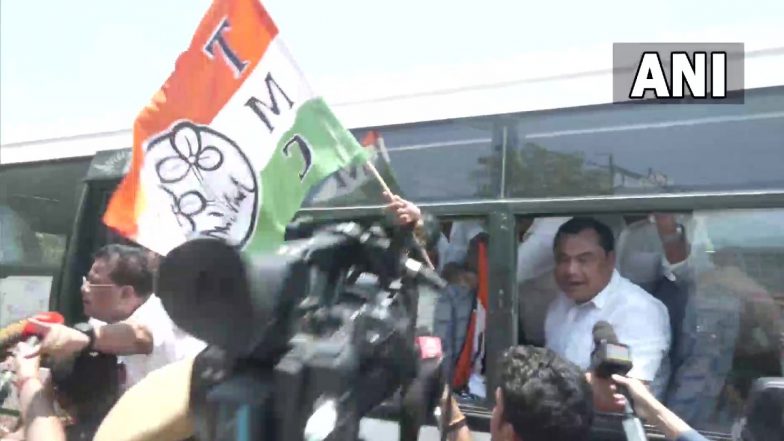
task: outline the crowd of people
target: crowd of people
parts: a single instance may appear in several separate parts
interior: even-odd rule
[[[487,304],[487,255],[488,237],[481,224],[454,225],[447,242],[439,231],[428,247],[430,259],[449,284],[434,306],[434,330],[444,344],[446,361],[455,367],[452,381],[457,390],[469,396],[483,398],[494,393],[495,403],[490,426],[493,440],[521,441],[587,440],[595,411],[617,411],[624,408],[626,398],[618,392],[621,386],[628,391],[643,418],[660,427],[669,440],[701,440],[688,423],[678,417],[662,401],[682,404],[668,392],[668,386],[685,375],[679,370],[690,363],[678,348],[699,343],[681,334],[673,323],[688,322],[699,307],[699,299],[668,296],[662,285],[651,287],[623,274],[623,266],[640,260],[617,253],[615,234],[607,224],[591,217],[558,218],[556,223],[532,222],[518,254],[518,282],[525,283],[551,277],[551,289],[542,289],[546,313],[533,317],[530,309],[522,310],[524,343],[505,352],[501,363],[497,390],[488,392],[484,380],[484,332]],[[201,353],[208,345],[183,331],[172,321],[153,289],[159,256],[136,246],[109,244],[97,251],[80,290],[87,322],[72,326],[32,321],[42,342],[34,346],[24,342],[16,347],[11,361],[15,368],[22,424],[3,438],[45,441],[90,439],[119,398],[153,372]],[[602,379],[591,373],[592,328],[600,320],[611,323],[620,342],[630,346],[633,368],[624,376]],[[690,246],[682,229],[672,216],[657,215],[654,219],[666,267],[674,286],[689,280],[687,258]],[[388,209],[401,224],[422,224],[423,215],[417,205],[388,193]],[[454,440],[471,439],[464,417],[453,397],[446,397],[442,407],[451,409],[451,421],[444,421],[441,428]],[[74,382],[70,372],[90,372],[89,384]],[[42,355],[50,359],[53,366],[48,372],[39,368]]]
[[[628,375],[644,382],[656,397],[692,425],[727,432],[743,413],[746,394],[754,377],[781,375],[783,325],[777,307],[766,289],[742,271],[730,250],[708,248],[705,229],[688,216],[666,213],[644,216],[546,217],[522,220],[519,224],[522,235],[517,254],[519,343],[546,347],[587,370],[592,349],[591,328],[599,319],[611,323],[621,342],[630,346],[634,365]],[[459,365],[465,353],[481,358],[482,343],[465,338],[481,332],[481,322],[473,319],[484,312],[478,305],[482,300],[481,283],[471,286],[463,282],[477,275],[469,269],[480,264],[462,256],[464,276],[450,278],[448,261],[442,273],[450,282],[434,313],[435,331],[444,341],[452,362]],[[472,241],[483,240],[484,228],[477,222],[456,221],[440,254],[446,257],[460,255],[448,247],[471,247]],[[483,381],[484,365],[474,362],[471,375],[456,376],[453,380],[466,399],[486,399]],[[755,365],[754,376],[733,374],[733,367],[742,363]]]

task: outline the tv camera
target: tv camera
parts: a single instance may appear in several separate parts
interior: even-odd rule
[[[287,233],[290,239],[273,254],[252,256],[214,238],[195,238],[173,250],[161,261],[157,291],[175,324],[211,345],[194,361],[190,400],[198,440],[274,440],[287,441],[320,440],[357,440],[361,418],[387,399],[397,396],[402,417],[400,437],[409,439],[433,413],[446,383],[440,360],[422,360],[415,327],[420,287],[443,288],[446,283],[433,271],[407,255],[415,250],[410,229],[352,222],[320,225],[308,220],[294,225]]]

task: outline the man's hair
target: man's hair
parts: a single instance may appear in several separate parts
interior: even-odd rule
[[[586,230],[594,230],[597,234],[599,238],[599,245],[603,248],[606,253],[613,252],[615,243],[614,236],[611,229],[603,223],[591,217],[574,217],[560,226],[554,239],[553,246],[554,250],[558,245],[563,236],[568,235],[576,235]]]
[[[120,370],[116,356],[112,355],[96,353],[83,353],[73,359],[52,365],[52,381],[58,393],[65,398],[82,413],[79,418],[93,418],[99,421],[103,419],[119,396],[120,386]]]
[[[594,416],[592,390],[579,367],[572,363],[561,358],[549,349],[529,346],[517,346],[506,351],[502,357],[500,383],[503,402],[503,420],[512,425],[517,436],[526,441],[581,441],[589,439],[590,431]]]
[[[146,254],[146,250],[136,247],[125,245],[111,244],[103,247],[96,252],[93,256],[95,260],[101,259],[106,261],[112,266],[109,275],[110,279],[115,283],[122,286],[127,285],[132,286],[140,297],[147,297],[152,293],[153,287],[153,274]]]

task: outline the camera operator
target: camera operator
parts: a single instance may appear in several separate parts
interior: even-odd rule
[[[580,368],[548,349],[531,346],[516,346],[507,350],[502,357],[500,368],[500,384],[496,391],[496,402],[490,423],[491,437],[494,441],[575,441],[588,440],[593,417],[592,390]],[[450,441],[466,441],[472,438],[465,424],[465,418],[451,396],[452,418],[444,428],[448,433]]]
[[[83,354],[67,362],[60,362],[47,371],[40,368],[40,358],[37,354],[38,348],[25,342],[17,344],[13,358],[22,424],[18,431],[6,436],[4,440],[49,441],[90,441],[100,423],[119,397],[119,370],[116,357],[102,354]],[[55,402],[65,413],[66,419],[61,419],[56,410]]]

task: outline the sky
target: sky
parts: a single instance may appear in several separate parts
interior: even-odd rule
[[[742,3],[734,0],[580,1],[485,0],[481,2],[430,0],[264,0],[264,4],[279,27],[285,41],[316,90],[341,81],[399,74],[414,75],[422,69],[448,74],[452,68],[513,58],[531,52],[562,50],[624,42],[676,41],[698,29],[715,41],[738,41],[760,31],[784,44],[784,34],[780,24],[784,14],[784,0],[747,0]],[[198,23],[211,2],[207,0],[0,0],[0,144],[27,140],[131,128],[133,119],[170,73],[177,55],[187,47]],[[326,96],[339,101],[341,96]]]

